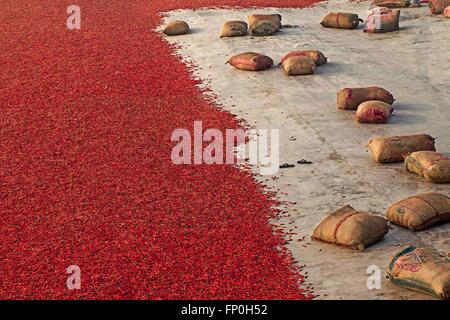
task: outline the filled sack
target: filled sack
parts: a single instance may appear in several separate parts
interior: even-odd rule
[[[351,13],[340,13],[342,12],[337,13],[331,12],[326,15],[323,19],[321,23],[322,26],[328,28],[349,29],[353,29],[357,28],[359,24],[363,20],[359,19],[359,18],[357,14]]]
[[[325,64],[327,62],[327,58],[321,51],[317,50],[303,50],[299,51],[294,51],[289,53],[283,57],[282,58],[279,64],[280,66],[287,59],[295,56],[299,56],[310,57],[314,62],[317,66]]]
[[[222,28],[221,32],[220,37],[233,37],[244,36],[246,35],[248,30],[247,23],[243,21],[227,21]]]
[[[282,18],[280,14],[253,14],[249,16],[248,17],[249,28],[252,28],[254,24],[255,24],[260,21],[270,21],[274,23],[277,27],[278,29],[282,28],[282,24],[281,22]]]
[[[361,123],[386,123],[390,118],[392,114],[393,110],[392,106],[390,104],[380,101],[374,100],[364,102],[359,105],[355,115],[356,120]]]
[[[445,8],[444,13],[443,13],[446,18],[450,18],[450,4],[449,6]]]
[[[411,2],[408,0],[375,0],[371,3],[374,5],[378,7],[393,8],[404,8],[409,7],[411,6]]]
[[[390,32],[398,30],[399,28],[400,10],[391,10],[387,8],[376,8],[371,10],[367,18],[365,32],[372,33],[379,33]]]
[[[420,151],[435,151],[435,140],[432,136],[424,134],[417,134],[419,135],[402,136],[380,137],[373,139],[368,143],[368,147],[372,155],[372,157],[376,162],[383,163],[403,162],[406,156],[413,152]]]
[[[450,222],[450,198],[444,195],[437,193],[428,193],[409,197],[394,204],[388,209],[386,215],[387,219],[393,223],[415,231],[418,230],[423,230],[431,226],[447,222]]]
[[[273,64],[273,60],[269,57],[258,53],[250,52],[242,53],[234,56],[229,59],[226,63],[228,63],[237,69],[241,70],[252,71],[257,71],[264,70],[270,68]]]
[[[182,21],[172,21],[167,24],[163,31],[166,35],[171,36],[187,34],[189,31],[189,26],[186,22]]]
[[[446,8],[446,7],[450,6],[450,0],[429,0],[429,6],[431,13],[435,14],[439,14],[443,13]]]
[[[448,299],[450,296],[450,260],[444,256],[433,250],[415,246],[408,246],[403,248],[400,252],[393,255],[388,262],[387,273],[390,280],[395,284],[402,287],[424,293],[442,299]]]
[[[249,31],[251,35],[256,36],[268,36],[272,35],[278,31],[279,29],[278,25],[274,22],[269,20],[261,20],[253,24]]]
[[[419,151],[412,153],[405,158],[405,163],[406,169],[410,172],[418,174],[420,176],[424,177],[426,181],[437,183],[450,183],[450,158],[442,154],[436,152],[430,151]]]
[[[315,70],[316,65],[312,58],[303,56],[296,56],[286,59],[283,63],[283,69],[285,70],[286,74],[290,76],[303,75],[309,75],[314,73],[314,68]]]
[[[391,93],[385,89],[377,86],[370,86],[372,87],[350,88],[345,88],[341,90],[337,93],[337,105],[339,109],[348,110],[356,110],[360,104],[367,101],[374,100],[382,101],[389,104],[393,103],[395,99]]]
[[[352,207],[347,205],[331,214],[322,221],[315,229],[313,233],[312,239],[338,245],[357,250],[361,250],[370,245],[383,239],[388,232],[387,222],[384,218],[372,215],[368,213],[356,211]]]

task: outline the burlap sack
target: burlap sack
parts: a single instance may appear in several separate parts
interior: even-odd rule
[[[248,26],[247,28],[247,23],[243,21],[227,21],[222,28],[221,32],[220,37],[233,37],[244,36],[247,34]]]
[[[351,13],[340,13],[342,12],[337,13],[331,12],[326,15],[323,19],[321,23],[322,26],[327,28],[350,29],[354,29],[358,27],[360,20],[361,22],[363,21],[359,18],[357,14]]]
[[[405,8],[410,6],[411,4],[409,0],[375,0],[371,3],[374,5],[379,6],[377,7],[394,8]]]
[[[237,69],[241,70],[252,71],[258,71],[270,68],[273,64],[273,60],[269,57],[258,53],[250,52],[242,53],[232,57],[225,63],[228,63]]]
[[[373,159],[377,162],[382,163],[403,162],[406,156],[413,152],[420,151],[435,151],[435,139],[429,135],[423,134],[417,134],[419,135],[403,136],[379,137],[372,140],[368,143],[368,147],[371,152]]]
[[[380,217],[369,214],[365,212],[358,212],[348,205],[331,214],[322,221],[315,229],[313,233],[312,239],[339,245],[353,249],[361,250],[370,245],[383,239],[388,232],[387,221]]]
[[[310,57],[314,61],[317,66],[325,64],[327,62],[327,58],[321,51],[317,50],[303,50],[299,51],[294,51],[289,53],[282,58],[279,64],[280,66],[287,59],[291,57],[297,56],[301,56]]]
[[[424,177],[426,181],[437,183],[450,183],[450,158],[442,154],[436,152],[430,151],[420,151],[418,152],[414,152],[409,155],[405,158],[405,163],[406,169],[410,172],[418,174],[420,176]]]
[[[443,299],[448,299],[450,296],[450,260],[443,255],[429,249],[413,246],[407,246],[390,258],[387,269],[387,275],[394,284],[409,289],[417,291]]]
[[[387,90],[377,86],[371,86],[373,87],[349,88],[345,88],[341,90],[337,93],[337,105],[339,109],[348,110],[356,110],[361,103],[372,100],[377,100],[392,104],[394,101],[393,95]]]
[[[446,18],[450,18],[450,6],[449,6],[447,7],[446,7],[444,11],[444,15]]]
[[[269,20],[263,20],[255,22],[249,30],[250,34],[253,36],[268,36],[272,35],[278,31],[279,29],[277,23]]]
[[[393,110],[392,106],[390,104],[380,101],[374,100],[364,102],[359,105],[355,115],[356,120],[361,123],[386,123],[390,118],[392,114]]]
[[[387,11],[381,10],[384,8],[374,8],[369,14],[367,18],[365,32],[372,33],[382,33],[395,31],[399,29],[400,10],[391,10],[386,8]]]
[[[252,28],[254,24],[255,24],[260,21],[272,21],[278,28],[278,29],[282,28],[282,24],[281,22],[282,18],[280,14],[251,14],[253,15],[248,16],[249,28]]]
[[[169,23],[168,23],[163,31],[166,35],[171,36],[186,34],[189,32],[189,26],[186,22],[182,21],[173,21]]]
[[[394,204],[387,210],[386,216],[388,220],[395,224],[414,230],[423,230],[431,226],[443,223],[450,221],[450,198],[444,195],[437,193],[428,193],[409,197]]]
[[[450,0],[429,0],[429,6],[431,13],[435,14],[439,14],[443,13],[446,7],[450,6]]]
[[[291,76],[304,75],[309,75],[314,73],[314,70],[316,66],[312,58],[303,56],[296,56],[286,59],[283,63],[283,67],[287,75]]]

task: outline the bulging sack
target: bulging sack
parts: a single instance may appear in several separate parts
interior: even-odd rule
[[[450,296],[450,260],[437,252],[425,248],[414,246],[407,246],[398,253],[394,254],[389,260],[387,270],[387,275],[394,284],[409,289],[417,291],[443,299],[448,299]]]
[[[286,59],[283,63],[283,67],[287,75],[291,76],[302,75],[309,75],[314,73],[314,70],[316,66],[312,58],[303,56],[296,56]]]
[[[354,29],[358,27],[360,20],[361,22],[363,21],[359,18],[357,14],[351,13],[340,13],[342,12],[337,13],[331,12],[326,15],[323,19],[321,23],[322,26],[327,28],[350,29]]]
[[[228,63],[237,69],[241,70],[252,71],[257,71],[264,70],[270,68],[273,64],[273,60],[269,57],[258,53],[250,52],[242,53],[232,57],[226,62]]]
[[[450,18],[450,5],[446,7],[444,11],[444,15],[446,18]]]
[[[278,29],[282,28],[282,24],[281,22],[282,18],[280,14],[253,14],[249,16],[248,15],[249,28],[252,28],[254,24],[255,24],[260,21],[270,21],[274,23],[277,27]]]
[[[372,101],[367,101],[360,104],[355,115],[356,120],[361,123],[386,123],[390,118],[392,114],[393,110],[392,106],[390,104],[380,101],[374,100],[370,100]]]
[[[393,11],[389,9],[385,8],[374,8],[369,14],[367,18],[366,25],[366,29],[363,31],[370,33],[379,33],[390,32],[398,30],[399,28],[400,10],[395,10]]]
[[[249,31],[251,35],[256,36],[268,36],[272,35],[278,31],[279,29],[278,25],[274,22],[269,20],[261,20],[253,24]]]
[[[377,7],[394,8],[404,8],[412,6],[409,0],[375,0],[371,3],[374,5],[379,6]]]
[[[247,23],[243,21],[227,21],[222,28],[221,32],[220,37],[233,37],[244,36],[247,34],[248,26],[247,28]]]
[[[348,110],[356,110],[360,104],[367,101],[374,100],[382,101],[389,104],[393,103],[395,99],[391,93],[385,89],[377,86],[370,86],[372,87],[350,88],[345,88],[341,90],[337,93],[337,105],[339,109]]]
[[[315,229],[312,237],[313,239],[339,245],[356,250],[362,250],[366,247],[383,239],[388,232],[387,222],[384,218],[372,215],[365,212],[360,212],[347,205],[331,214],[322,221]]]
[[[406,156],[413,152],[420,151],[435,151],[435,140],[432,136],[424,134],[417,134],[419,135],[402,136],[380,137],[373,139],[368,143],[368,147],[371,152],[373,159],[377,162],[382,163],[403,162]]]
[[[450,221],[450,198],[444,195],[437,193],[428,193],[409,197],[394,204],[387,210],[386,216],[388,220],[397,225],[399,225],[412,230],[423,230],[432,226]]]
[[[446,7],[450,6],[450,0],[429,0],[429,6],[431,13],[435,14],[439,14],[443,13],[446,8]]]
[[[289,53],[282,58],[280,63],[278,64],[281,65],[287,59],[295,56],[299,56],[310,57],[314,62],[317,66],[325,64],[327,62],[327,58],[321,51],[317,50],[303,50],[299,51],[294,51]]]
[[[169,23],[168,23],[163,31],[166,35],[171,36],[186,34],[189,32],[189,26],[186,22],[176,20],[178,21],[173,21]]]
[[[406,169],[410,172],[418,174],[420,176],[424,177],[426,181],[437,183],[450,183],[450,158],[442,154],[436,152],[430,151],[420,151],[418,152],[414,152],[409,155],[405,158],[405,163]]]

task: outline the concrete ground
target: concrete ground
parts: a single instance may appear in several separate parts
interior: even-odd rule
[[[170,12],[165,20],[180,19],[190,23],[193,32],[189,35],[165,38],[179,47],[178,52],[184,60],[198,67],[193,71],[218,97],[218,101],[228,110],[257,128],[280,129],[280,162],[296,164],[294,168],[280,169],[276,180],[262,176],[258,178],[279,191],[279,199],[294,202],[287,206],[288,215],[275,223],[295,233],[288,246],[296,260],[307,267],[308,279],[321,299],[428,299],[428,296],[394,286],[384,276],[387,259],[404,244],[415,243],[429,245],[446,253],[450,251],[449,224],[434,227],[422,232],[413,232],[393,226],[383,241],[360,253],[327,244],[309,241],[313,229],[328,214],[346,204],[382,216],[390,204],[414,194],[431,191],[439,191],[450,195],[450,184],[437,185],[424,182],[417,176],[406,172],[402,164],[380,165],[373,162],[365,146],[371,138],[379,136],[427,133],[437,138],[437,150],[446,153],[450,152],[450,38],[450,20],[440,15],[431,15],[427,7],[402,9],[401,31],[384,34],[365,34],[362,26],[355,30],[324,29],[320,24],[321,18],[329,11],[355,12],[365,19],[369,2],[353,3],[331,0],[306,9],[211,10],[187,10]],[[224,63],[230,56],[247,51],[255,51],[269,55],[277,62],[286,53],[300,49],[320,49],[329,59],[329,63],[318,68],[313,76],[288,77],[278,68],[256,73],[239,71]],[[391,91],[396,98],[394,116],[388,124],[358,124],[353,118],[353,112],[337,111],[335,100],[337,91],[344,87],[378,85]],[[269,37],[218,38],[221,27],[226,20],[242,19],[254,12],[281,13],[284,23],[296,26]],[[380,266],[383,276],[381,289],[369,290],[366,284],[368,275],[366,271],[369,265]],[[300,165],[295,162],[303,158],[312,161],[312,165]],[[305,235],[306,241],[296,241]]]

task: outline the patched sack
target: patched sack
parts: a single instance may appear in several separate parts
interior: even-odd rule
[[[444,195],[437,193],[428,193],[409,197],[394,204],[387,210],[386,216],[388,220],[397,225],[399,225],[412,230],[423,230],[431,226],[443,223],[450,221],[450,198]]]
[[[389,9],[385,8],[374,8],[369,14],[367,18],[366,25],[366,29],[363,31],[370,33],[379,33],[390,32],[398,30],[399,28],[400,10],[395,10],[393,11]]]
[[[326,15],[323,19],[321,23],[322,26],[328,28],[349,29],[353,29],[357,28],[359,24],[363,20],[359,19],[359,18],[357,14],[351,13],[340,13],[342,12],[337,13],[331,12]]]
[[[374,100],[364,102],[359,105],[355,115],[356,120],[361,123],[386,123],[390,118],[392,114],[393,110],[392,106],[390,104],[380,101]]]
[[[371,152],[373,159],[377,162],[382,163],[403,162],[406,156],[413,152],[420,151],[435,151],[435,140],[432,136],[424,134],[417,134],[419,135],[403,136],[379,137],[372,140],[368,143],[368,147]]]
[[[224,25],[221,32],[220,37],[233,37],[244,36],[247,34],[248,26],[247,28],[247,23],[243,21],[229,21],[224,24]]]
[[[383,239],[388,232],[387,222],[384,218],[369,214],[370,213],[356,211],[352,207],[347,205],[331,214],[322,221],[315,229],[313,233],[312,239],[338,245],[357,250],[362,250],[366,247]]]
[[[424,177],[426,181],[437,183],[450,183],[450,158],[442,154],[436,152],[430,151],[420,151],[418,152],[414,152],[409,155],[405,158],[405,163],[406,169],[410,172],[418,174],[420,176]]]
[[[337,93],[337,105],[339,109],[348,110],[356,110],[360,104],[367,101],[374,100],[382,101],[389,104],[393,103],[395,99],[391,93],[385,89],[377,86],[370,86],[372,87],[350,88],[345,88],[341,90]]]
[[[407,246],[390,258],[387,269],[387,275],[393,283],[399,286],[434,296],[441,299],[449,299],[450,295],[450,260],[444,256],[433,250],[415,246]]]
[[[252,71],[257,71],[264,70],[270,68],[273,64],[273,60],[269,57],[258,53],[250,52],[242,53],[232,57],[226,62],[228,63],[237,69],[241,70]]]
[[[189,31],[189,26],[186,22],[182,21],[173,21],[169,23],[168,23],[163,31],[166,35],[171,36],[187,34]]]
[[[309,57],[301,56],[296,56],[286,59],[283,63],[283,67],[287,75],[291,76],[302,75],[309,75],[314,73],[314,68],[315,70],[316,65],[313,60]]]
[[[314,61],[317,66],[325,64],[327,62],[327,58],[321,51],[317,50],[302,50],[300,51],[294,51],[289,53],[282,58],[280,63],[278,64],[281,65],[287,59],[291,57],[297,56],[301,56],[310,57]]]

